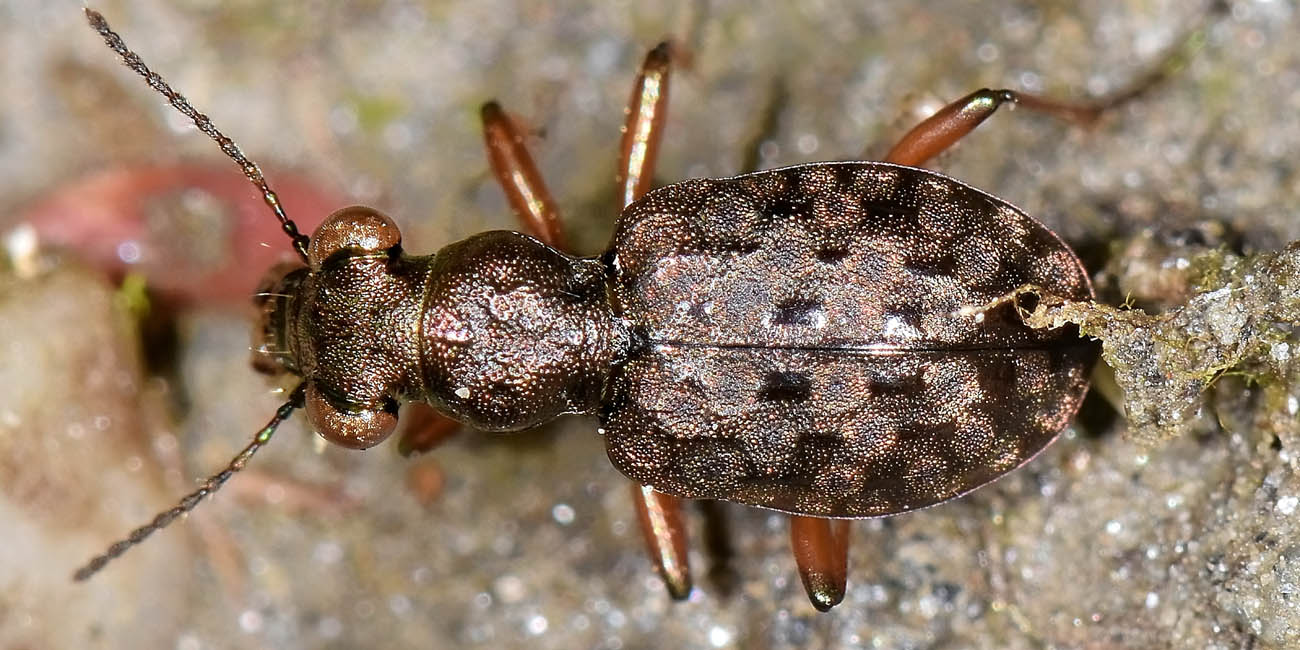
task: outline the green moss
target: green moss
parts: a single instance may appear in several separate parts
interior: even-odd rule
[[[372,95],[352,95],[346,99],[353,109],[357,119],[358,126],[367,133],[377,133],[395,120],[406,114],[408,110],[404,101],[395,98]]]
[[[1244,386],[1263,387],[1281,383],[1296,372],[1290,352],[1298,343],[1292,327],[1300,313],[1300,296],[1293,287],[1300,286],[1300,245],[1293,244],[1282,250],[1241,258],[1221,249],[1209,250],[1192,258],[1192,272],[1187,275],[1189,298],[1157,317],[1135,309],[1123,309],[1092,301],[1070,301],[1043,294],[1035,287],[1024,287],[1012,296],[1031,291],[1041,296],[1038,306],[1024,318],[1029,326],[1043,329],[1075,323],[1083,334],[1102,340],[1104,361],[1114,370],[1116,383],[1123,389],[1129,437],[1140,442],[1153,443],[1181,435],[1193,427],[1206,406],[1206,393],[1226,377],[1240,378]],[[1282,391],[1285,397],[1276,395],[1259,406],[1256,419],[1270,420],[1294,403],[1294,396]]]

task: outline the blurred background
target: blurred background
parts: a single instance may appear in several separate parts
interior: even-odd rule
[[[725,503],[689,507],[696,589],[688,603],[671,603],[645,557],[623,478],[607,464],[593,421],[573,418],[511,437],[463,432],[427,456],[403,459],[392,442],[362,454],[323,446],[297,419],[218,497],[83,585],[68,581],[73,569],[227,463],[283,399],[249,364],[251,311],[244,297],[286,244],[235,166],[123,66],[86,25],[79,3],[18,0],[0,5],[0,219],[6,258],[0,291],[0,647],[279,647],[782,648],[1294,647],[1300,640],[1300,551],[1292,521],[1300,493],[1291,441],[1250,426],[1259,404],[1245,381],[1220,381],[1194,433],[1150,450],[1125,442],[1123,420],[1103,398],[1091,398],[1077,424],[1031,465],[967,498],[920,513],[855,524],[848,597],[828,615],[813,611],[795,574],[783,518]],[[659,183],[811,161],[880,157],[902,133],[948,101],[987,85],[1090,101],[1162,69],[1169,77],[1087,129],[1020,111],[1003,111],[932,166],[1008,200],[1044,221],[1082,253],[1103,300],[1161,311],[1183,299],[1189,282],[1171,250],[1269,251],[1300,237],[1296,156],[1300,149],[1300,18],[1292,1],[917,2],[867,3],[403,1],[315,2],[120,1],[95,3],[127,43],[261,164],[294,218],[309,225],[345,203],[367,203],[394,216],[410,252],[427,252],[481,230],[516,227],[482,153],[477,107],[495,97],[532,132],[531,145],[580,253],[600,252],[616,217],[613,175],[623,107],[644,52],[666,37],[680,45]],[[1299,388],[1288,388],[1291,433]]]

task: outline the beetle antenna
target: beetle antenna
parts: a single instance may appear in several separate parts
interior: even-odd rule
[[[286,214],[277,195],[269,186],[257,164],[247,158],[235,143],[214,126],[208,117],[194,108],[185,97],[170,87],[163,77],[149,69],[140,57],[128,48],[121,37],[111,29],[104,17],[96,11],[87,7],[85,13],[90,24],[104,39],[109,48],[118,53],[126,65],[146,80],[149,85],[165,97],[172,106],[192,121],[196,127],[217,143],[225,154],[238,164],[247,178],[261,190],[264,200],[279,221],[282,229],[290,238],[294,249],[305,263],[308,259],[307,252],[310,238],[300,233],[296,225]]]
[[[153,533],[167,526],[179,517],[191,511],[206,497],[214,493],[236,472],[240,471],[253,456],[270,441],[277,428],[304,404],[305,387],[305,383],[298,385],[292,392],[288,400],[278,408],[270,421],[256,433],[251,442],[233,458],[225,469],[205,480],[197,490],[180,499],[176,506],[158,514],[151,522],[134,530],[125,538],[112,544],[105,552],[95,557],[77,570],[73,576],[73,581],[84,581],[99,571],[109,562],[124,554],[129,549],[140,544]]]

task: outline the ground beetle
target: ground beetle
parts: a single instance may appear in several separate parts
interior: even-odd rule
[[[223,148],[261,192],[305,265],[274,271],[256,297],[261,313],[257,367],[302,378],[272,419],[224,471],[76,572],[79,581],[192,508],[243,467],[293,411],[303,408],[312,427],[330,442],[361,450],[378,444],[395,430],[399,402],[418,400],[475,430],[518,431],[570,412],[597,416],[612,464],[629,477],[651,556],[674,597],[685,598],[691,588],[680,499],[719,499],[792,514],[792,542],[802,578],[815,607],[829,610],[845,593],[849,520],[902,513],[956,498],[1033,459],[1065,427],[1083,399],[1097,348],[1072,328],[1031,331],[1005,296],[1025,285],[1071,300],[1092,298],[1088,275],[1074,252],[1046,227],[1006,202],[945,176],[916,168],[957,141],[1006,102],[1085,122],[1103,108],[1073,106],[1005,90],[980,90],[953,103],[909,132],[881,162],[817,163],[713,180],[690,180],[648,192],[666,109],[672,48],[666,43],[649,52],[636,82],[624,132],[617,180],[623,205],[609,248],[597,258],[566,255],[557,212],[516,126],[495,102],[482,112],[490,162],[512,206],[532,235],[501,231],[482,233],[424,257],[404,254],[395,223],[372,208],[349,207],[332,214],[310,238],[298,232],[254,162],[126,47],[98,13],[86,10],[92,25],[125,62]]]

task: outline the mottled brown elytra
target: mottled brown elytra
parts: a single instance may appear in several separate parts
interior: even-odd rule
[[[75,572],[80,581],[192,508],[238,472],[297,408],[324,439],[358,450],[374,446],[394,432],[399,402],[420,401],[477,430],[514,432],[574,412],[597,417],[611,462],[629,478],[650,554],[674,598],[684,598],[692,590],[680,499],[717,499],[787,512],[798,569],[814,605],[825,611],[841,600],[846,584],[849,520],[903,513],[953,499],[1010,472],[1042,451],[1068,423],[1085,395],[1096,348],[1071,328],[1040,332],[1025,327],[1009,300],[987,305],[1026,284],[1068,299],[1092,298],[1088,275],[1072,250],[1044,226],[1005,201],[917,166],[939,154],[1008,102],[1077,121],[1091,120],[1102,107],[1074,107],[1005,90],[980,90],[949,105],[908,133],[882,161],[809,164],[713,180],[691,180],[649,191],[664,120],[672,53],[667,43],[653,49],[643,63],[628,109],[617,176],[622,210],[606,252],[590,259],[566,255],[560,217],[516,127],[495,102],[481,110],[490,164],[529,234],[484,232],[427,256],[406,255],[395,223],[375,209],[349,206],[332,214],[310,238],[298,232],[255,164],[124,44],[96,11],[86,10],[90,23],[127,64],[221,146],[261,192],[304,264],[273,272],[255,298],[262,311],[256,366],[302,378],[271,420],[220,474]]]

